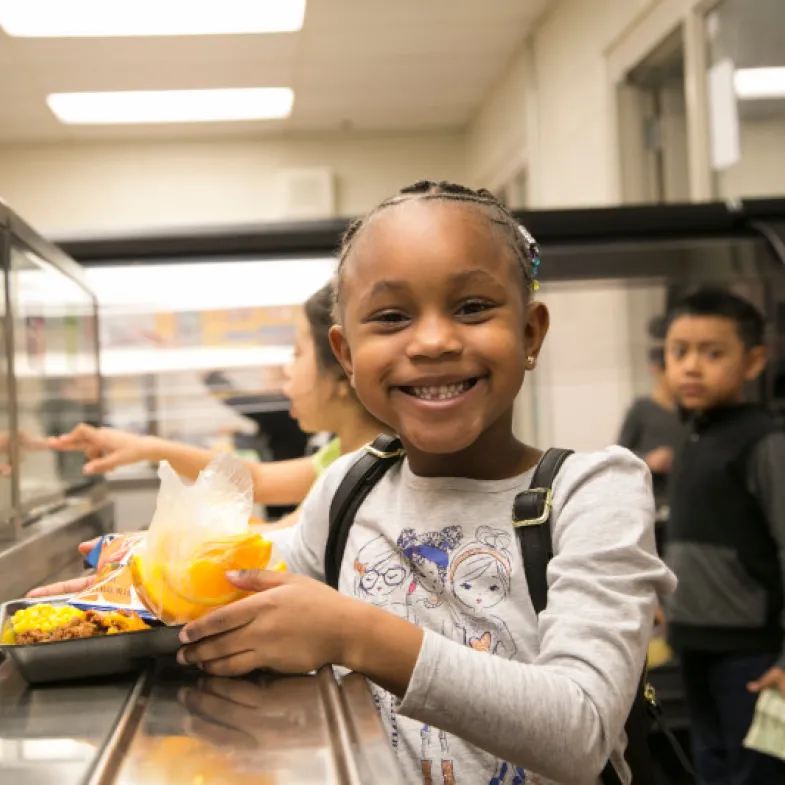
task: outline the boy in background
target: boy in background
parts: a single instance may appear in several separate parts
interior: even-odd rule
[[[670,312],[666,340],[667,377],[689,426],[688,440],[673,464],[669,486],[670,508],[667,560],[679,579],[678,587],[667,607],[669,642],[680,658],[693,739],[695,763],[701,785],[784,785],[785,762],[744,748],[743,741],[752,722],[757,695],[762,689],[778,689],[785,695],[785,625],[783,621],[785,557],[785,436],[764,408],[745,402],[744,387],[762,373],[766,362],[762,315],[748,302],[724,290],[704,289],[681,300]]]

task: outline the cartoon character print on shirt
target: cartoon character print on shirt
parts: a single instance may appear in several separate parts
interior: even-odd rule
[[[407,618],[406,592],[411,574],[411,569],[400,549],[390,542],[383,534],[366,543],[358,552],[354,562],[354,593],[356,597],[389,611],[403,618]],[[395,699],[392,695],[372,685],[372,695],[380,716],[389,718],[390,733],[392,747],[398,749],[398,725]]]
[[[407,617],[413,623],[418,624],[418,605],[431,609],[437,608],[442,603],[451,552],[459,545],[463,534],[460,526],[448,526],[440,531],[418,534],[411,528],[404,529],[400,534],[397,541],[398,546],[410,564],[412,577],[406,593]]]
[[[454,632],[451,637],[474,649],[510,659],[517,653],[517,646],[504,620],[493,610],[509,598],[511,587],[511,534],[482,525],[477,530],[474,541],[467,543],[454,555],[448,571],[448,588],[457,602],[452,603]]]
[[[354,588],[355,596],[390,611],[403,618],[407,617],[406,604],[406,592],[411,571],[410,567],[402,551],[389,541],[383,534],[366,543],[359,551],[354,561]]]
[[[450,554],[459,544],[463,534],[460,526],[449,526],[439,531],[417,534],[413,528],[404,529],[398,537],[397,544],[410,563],[412,576],[406,593],[407,619],[413,623],[418,624],[419,611],[437,608],[442,604],[445,590]],[[429,725],[423,725],[420,732],[422,745],[421,766],[423,785],[433,785],[434,781],[432,740],[433,730]],[[438,752],[443,785],[454,785],[455,781],[452,758],[449,753],[447,733],[438,729]]]

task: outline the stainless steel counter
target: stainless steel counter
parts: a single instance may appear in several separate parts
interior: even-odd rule
[[[114,516],[114,506],[102,489],[83,496],[69,497],[50,510],[43,511],[39,519],[24,527],[22,536],[18,539],[7,541],[0,540],[0,603],[19,598],[36,586],[79,575],[82,568],[82,559],[78,551],[79,543],[113,530]]]
[[[384,733],[364,679],[352,674],[340,686],[329,668],[311,676],[280,678],[217,679],[173,666],[156,666],[135,678],[99,683],[29,688],[8,662],[0,666],[0,784],[19,785],[138,785],[150,783],[157,785],[249,785],[283,783],[294,785],[397,785],[401,782],[396,761]]]

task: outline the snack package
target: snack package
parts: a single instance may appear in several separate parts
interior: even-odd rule
[[[203,471],[194,484],[184,483],[166,461],[159,466],[160,486],[155,513],[148,532],[125,535],[110,535],[102,539],[98,553],[94,550],[87,559],[97,561],[97,579],[94,586],[71,600],[76,607],[134,610],[143,618],[156,618],[168,625],[185,624],[219,607],[246,596],[225,578],[229,570],[266,569],[270,562],[273,545],[249,528],[253,499],[252,477],[243,462],[229,453],[220,453]]]
[[[72,601],[74,606],[87,610],[110,611],[114,610],[133,611],[148,621],[156,618],[140,599],[134,587],[129,563],[134,550],[146,538],[144,531],[127,534],[111,534],[103,536],[86,559],[87,565],[96,567],[96,580],[90,588],[75,596]]]

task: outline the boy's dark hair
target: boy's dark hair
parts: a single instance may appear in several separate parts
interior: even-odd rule
[[[709,287],[698,290],[678,300],[670,309],[667,322],[668,329],[678,317],[687,316],[720,317],[733,321],[736,326],[739,337],[747,349],[762,345],[764,341],[764,318],[758,309],[747,300],[725,289]]]
[[[339,378],[345,378],[345,372],[334,354],[329,339],[329,331],[333,324],[332,312],[334,299],[332,283],[328,283],[321,288],[306,300],[304,307],[314,345],[317,362],[321,370],[332,373]]]
[[[518,222],[506,207],[489,191],[485,189],[473,190],[461,185],[449,182],[420,181],[412,185],[404,187],[394,196],[384,201],[363,217],[352,222],[348,227],[342,239],[338,266],[334,286],[336,302],[340,296],[343,264],[351,248],[353,241],[373,215],[389,207],[414,199],[434,199],[459,202],[474,206],[487,212],[490,221],[503,229],[510,248],[521,267],[527,291],[534,286],[536,268],[539,263],[539,249],[534,239]]]

